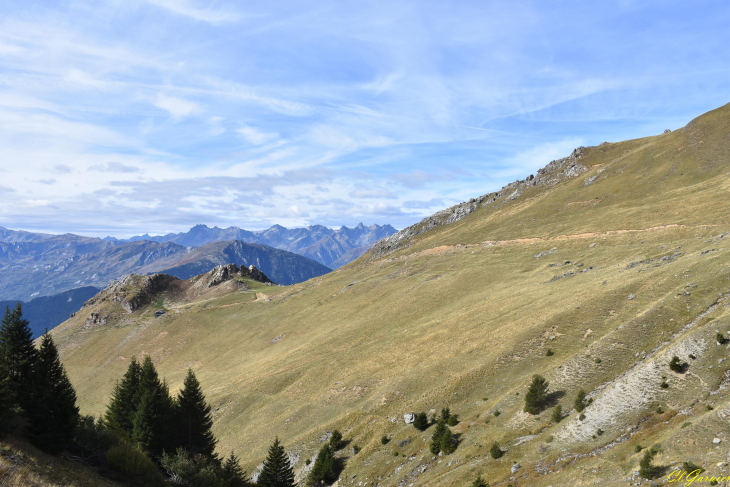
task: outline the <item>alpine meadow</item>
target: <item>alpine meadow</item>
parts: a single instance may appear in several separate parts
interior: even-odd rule
[[[480,485],[623,485],[669,474],[686,464],[701,467],[708,478],[726,476],[730,425],[729,354],[730,240],[730,104],[695,118],[681,129],[644,138],[583,148],[500,190],[444,210],[381,241],[359,259],[332,272],[292,286],[271,287],[230,265],[186,281],[160,275],[131,277],[111,285],[51,333],[84,415],[104,415],[112,392],[133,359],[151,358],[173,395],[193,371],[211,408],[212,428],[219,457],[234,451],[247,475],[259,478],[263,460],[283,447],[297,482],[305,484],[320,455],[332,455],[339,485]],[[323,448],[335,430],[341,432],[342,446]]]

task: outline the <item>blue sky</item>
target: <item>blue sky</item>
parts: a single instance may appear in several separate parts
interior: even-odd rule
[[[571,152],[574,147],[657,134],[667,128],[676,129],[702,113],[730,102],[730,3],[725,1],[485,2],[388,2],[141,0],[25,2],[0,3],[0,225],[15,229],[117,236],[185,230],[197,223],[258,229],[277,223],[287,226],[389,223],[401,229],[442,208],[497,189]]]

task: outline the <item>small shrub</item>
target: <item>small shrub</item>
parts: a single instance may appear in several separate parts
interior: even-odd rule
[[[583,421],[586,417],[584,413],[581,413],[578,418],[581,421]]]
[[[482,401],[486,401],[484,402],[488,401],[488,398],[487,397],[483,397],[482,400]]]
[[[660,405],[658,408],[657,406],[656,413],[659,414],[663,414],[664,412],[663,408]]]
[[[457,415],[453,414],[448,418],[447,423],[448,425],[454,427],[452,426],[456,426],[459,422],[457,418]]]
[[[677,373],[684,373],[686,370],[688,366],[689,365],[680,361],[679,357],[675,356],[674,355],[671,361],[670,360],[669,366],[670,370],[671,370]]]
[[[655,443],[650,449],[650,450],[652,454],[653,455],[662,451],[662,448],[660,443]]]
[[[580,388],[576,396],[576,398],[574,402],[574,407],[576,411],[577,412],[581,413],[586,407],[587,406],[585,402],[586,394],[582,387]]]
[[[553,442],[554,438],[552,435],[551,435],[547,437],[545,441],[547,443],[549,443]]]
[[[500,416],[501,412],[499,410],[495,410],[493,414],[494,414],[495,418],[496,417]]]
[[[489,487],[489,484],[480,476],[482,475],[478,475],[476,479],[473,482],[471,487]]]
[[[682,471],[689,473],[688,474],[699,470],[698,474],[703,472],[706,470],[705,469],[691,462],[685,461],[682,465]]]
[[[692,360],[695,360],[696,358],[697,357],[693,354],[689,354],[689,358]]]
[[[381,438],[381,444],[386,445],[390,440],[387,435],[383,435]]]
[[[545,356],[549,357],[554,355],[554,354],[553,350],[548,348],[545,354]]]
[[[551,417],[552,422],[556,423],[556,424],[560,422],[563,418],[563,413],[561,404],[557,404],[553,410]]]
[[[429,423],[427,415],[425,412],[419,412],[416,416],[413,422],[413,426],[417,429],[421,431],[425,431],[429,427]]]
[[[121,443],[107,450],[106,455],[107,462],[112,466],[128,474],[142,478],[150,485],[155,486],[160,485],[164,485],[164,479],[162,475],[150,458],[143,452],[137,448],[126,443]]]
[[[598,436],[602,436],[604,433],[604,431],[603,430],[599,428],[596,433]]]
[[[311,459],[306,459],[305,461],[305,465],[307,465],[307,466],[311,464]]]
[[[664,379],[660,385],[660,386],[662,389],[666,389],[669,388],[669,385]]]
[[[681,428],[685,428],[691,425],[693,423],[689,422],[686,422],[681,425]]]
[[[498,442],[495,441],[490,448],[490,455],[493,459],[497,459],[501,458],[504,454]]]
[[[361,450],[361,447],[359,445],[355,444],[352,448],[353,448],[353,454],[357,455]]]
[[[397,450],[396,452],[395,449],[393,452],[393,456],[397,456],[395,457],[399,456],[399,454]]]
[[[706,406],[706,410],[708,411],[712,411],[714,409],[711,405],[707,404]]]
[[[723,345],[727,342],[727,340],[724,336],[723,334],[718,332],[716,335],[716,340],[718,344]]]
[[[600,364],[602,362],[600,358],[595,358],[594,361],[596,364]]]

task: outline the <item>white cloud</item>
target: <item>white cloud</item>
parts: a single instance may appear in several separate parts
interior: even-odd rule
[[[200,109],[196,103],[183,99],[162,94],[158,94],[153,104],[158,107],[168,111],[173,118],[178,119],[188,116],[199,111]]]
[[[134,173],[141,172],[141,169],[137,167],[125,165],[125,164],[115,161],[111,161],[104,164],[95,165],[89,167],[89,171],[105,172],[110,173]]]
[[[362,187],[354,190],[349,193],[350,197],[355,198],[379,198],[394,199],[398,196],[386,189],[382,188],[368,188]]]
[[[271,133],[266,133],[259,130],[253,127],[247,126],[243,126],[237,130],[244,138],[253,144],[257,145],[261,145],[274,140],[278,138],[278,133],[273,132]]]
[[[147,0],[149,3],[168,10],[177,14],[200,21],[211,23],[215,23],[234,22],[240,19],[241,15],[229,8],[199,7],[192,2],[184,0]]]

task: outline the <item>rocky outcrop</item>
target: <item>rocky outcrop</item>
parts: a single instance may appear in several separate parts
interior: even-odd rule
[[[409,246],[412,238],[418,235],[423,234],[440,225],[447,225],[459,221],[480,208],[517,199],[522,196],[524,190],[533,186],[550,187],[583,174],[589,169],[579,162],[585,151],[584,146],[575,149],[571,155],[561,159],[552,161],[538,172],[536,176],[532,175],[523,180],[519,180],[509,184],[497,192],[491,193],[472,199],[436,213],[411,226],[404,229],[376,243],[372,249],[372,257],[377,258],[382,257],[401,249]]]
[[[171,282],[178,280],[177,278],[164,274],[154,274],[146,276],[131,274],[118,281],[114,281],[106,288],[89,300],[85,302],[82,308],[90,307],[105,301],[110,301],[118,302],[129,314],[149,303],[155,295],[166,290]]]
[[[244,265],[239,268],[236,264],[226,264],[217,266],[207,273],[195,277],[191,279],[195,288],[199,288],[208,289],[235,278],[246,277],[268,285],[274,285],[274,283],[261,271],[251,264],[247,269]]]

